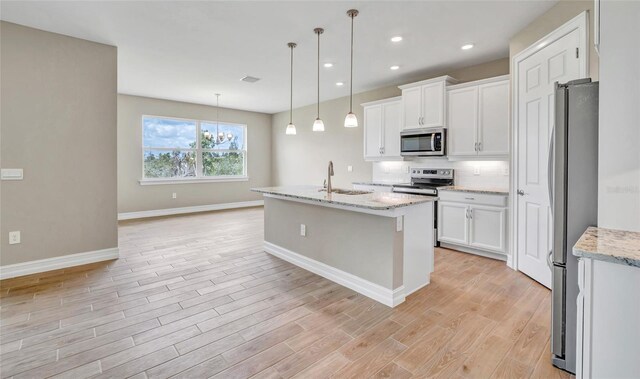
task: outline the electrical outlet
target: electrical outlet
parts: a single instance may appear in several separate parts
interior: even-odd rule
[[[478,176],[479,174],[480,176],[481,172],[480,167],[474,167],[474,175]]]
[[[9,244],[17,244],[21,243],[21,236],[20,231],[11,231],[13,232],[9,232]]]
[[[408,174],[410,173],[410,168],[411,170],[410,166],[405,166],[404,169],[405,173]]]
[[[503,175],[505,176],[509,176],[509,166],[505,166],[503,169]]]
[[[172,199],[177,199],[177,193],[173,192],[175,193],[172,193]]]
[[[348,165],[347,167],[347,171],[350,172],[354,171],[353,170],[353,166],[352,165]]]
[[[305,235],[306,237],[306,225],[304,224],[300,224],[300,235],[304,237]]]

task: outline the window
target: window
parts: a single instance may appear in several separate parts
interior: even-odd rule
[[[143,116],[142,120],[143,136],[143,178],[140,183],[163,183],[179,181],[204,181],[246,179],[246,125],[223,122],[176,119],[151,116]]]

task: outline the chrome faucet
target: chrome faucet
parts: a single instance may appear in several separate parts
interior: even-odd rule
[[[327,193],[331,193],[332,192],[331,177],[332,176],[334,175],[334,171],[333,162],[331,161],[329,161],[328,169],[327,184]]]

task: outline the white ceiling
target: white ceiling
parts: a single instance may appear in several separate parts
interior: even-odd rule
[[[552,6],[555,1],[286,1],[39,1],[5,1],[0,2],[0,19],[36,28],[117,46],[118,50],[118,88],[120,93],[215,105],[215,92],[221,93],[221,106],[270,113],[289,109],[289,41],[295,41],[294,107],[315,103],[316,96],[316,37],[313,30],[316,26],[326,28],[321,40],[321,61],[335,63],[332,69],[321,68],[321,99],[325,100],[348,95],[350,20],[345,11],[356,7],[361,13],[355,20],[354,93],[383,86],[404,83],[436,70],[459,68],[507,56],[510,37]],[[263,79],[253,84],[238,81],[247,74]],[[460,46],[469,42],[475,43],[475,49],[462,51]],[[394,45],[389,38],[401,34],[405,40]],[[400,65],[399,71],[389,71],[390,65]],[[336,81],[345,81],[344,87],[336,87]]]

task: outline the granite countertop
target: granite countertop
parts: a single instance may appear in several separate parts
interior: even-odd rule
[[[287,186],[285,187],[277,187],[251,188],[252,191],[260,193],[313,201],[321,203],[333,204],[373,210],[387,210],[436,201],[437,197],[414,195],[397,193],[377,192],[371,192],[360,195],[349,195],[333,193],[329,194],[321,190],[321,187],[313,186]]]
[[[505,195],[509,195],[509,190],[494,188],[482,188],[478,187],[478,188],[463,186],[447,186],[445,187],[439,187],[438,190],[441,191],[448,191],[465,192],[482,194]]]
[[[573,255],[588,258],[632,266],[640,267],[640,232],[635,232],[609,229],[593,227],[589,227],[577,242],[573,248]]]
[[[352,182],[352,184],[361,185],[381,186],[385,186],[390,187],[394,185],[401,184],[400,182],[385,182],[381,181],[373,182],[359,181],[361,182]]]

